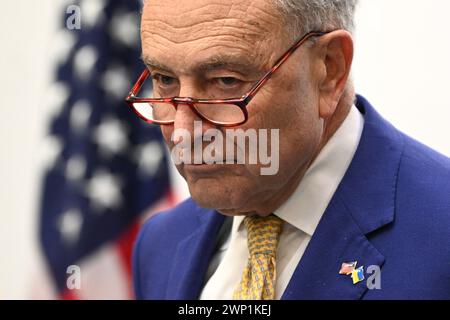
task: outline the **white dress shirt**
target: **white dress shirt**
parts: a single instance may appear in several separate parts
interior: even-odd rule
[[[341,126],[331,138],[307,171],[297,188],[288,200],[274,213],[285,222],[280,237],[277,253],[277,261],[276,300],[281,298],[315,231],[327,207],[346,172],[353,158],[360,141],[364,125],[364,118],[354,105],[349,114]],[[244,217],[241,216],[227,219],[219,235],[219,249],[214,255],[208,269],[205,285],[200,296],[200,300],[232,300],[234,290],[239,284],[248,259],[247,234],[243,221]]]

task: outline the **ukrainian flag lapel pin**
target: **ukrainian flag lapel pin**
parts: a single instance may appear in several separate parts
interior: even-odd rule
[[[357,261],[353,262],[343,262],[340,270],[339,273],[341,275],[351,276],[354,285],[358,284],[364,280],[364,266],[357,268]]]

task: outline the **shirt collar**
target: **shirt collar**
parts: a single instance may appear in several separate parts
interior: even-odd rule
[[[364,118],[354,105],[347,117],[340,127],[321,151],[318,156],[305,174],[295,191],[285,203],[273,213],[289,224],[311,236],[313,235],[325,211],[347,170],[354,156],[360,141],[364,125]],[[232,234],[236,233],[241,227],[244,217],[242,216],[237,216],[233,218]]]

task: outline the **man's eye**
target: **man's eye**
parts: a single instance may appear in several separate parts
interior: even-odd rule
[[[221,77],[215,79],[217,83],[217,84],[223,87],[233,87],[242,83],[242,81],[236,78],[232,77]]]
[[[176,79],[172,77],[160,74],[155,74],[151,77],[160,85],[166,87],[172,86],[172,85],[176,84]]]

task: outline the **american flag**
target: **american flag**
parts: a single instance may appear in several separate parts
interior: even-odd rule
[[[40,209],[39,234],[42,250],[51,278],[60,298],[79,299],[124,299],[133,297],[131,287],[131,252],[133,243],[144,213],[170,194],[169,175],[166,156],[159,128],[150,126],[138,119],[124,103],[124,98],[144,66],[140,61],[139,18],[142,2],[137,0],[84,0],[70,3],[79,7],[81,14],[81,29],[67,30],[67,20],[73,12],[62,13],[61,43],[60,49],[64,52],[57,61],[55,91],[60,103],[59,111],[51,121],[49,135],[60,149],[57,156],[45,175]],[[67,286],[68,268],[72,265],[79,266],[81,273],[81,290],[69,290]]]

